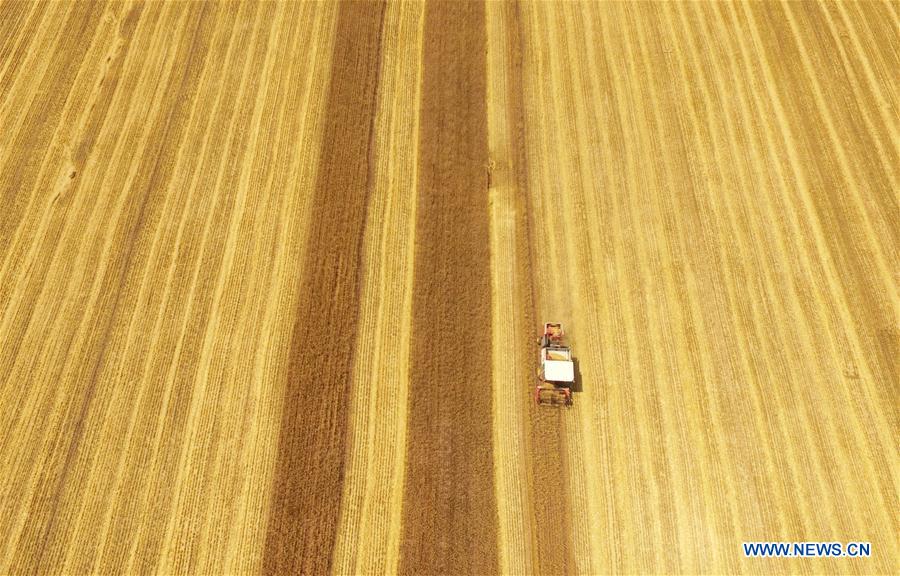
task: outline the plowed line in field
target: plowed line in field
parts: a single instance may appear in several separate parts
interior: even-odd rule
[[[340,511],[344,473],[347,421],[352,391],[353,355],[356,338],[362,270],[362,249],[369,196],[375,168],[373,143],[384,5],[362,2],[342,4],[339,10],[320,164],[300,287],[287,376],[277,462],[263,568],[266,573],[324,573],[330,570]]]
[[[486,84],[486,34],[483,4],[447,2],[426,5],[420,129],[419,174],[413,312],[407,458],[400,573],[492,573],[497,571],[497,517],[493,485],[491,303]]]

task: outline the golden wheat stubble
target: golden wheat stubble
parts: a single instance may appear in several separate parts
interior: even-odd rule
[[[176,46],[175,69],[169,78],[171,88],[159,114],[149,128],[155,148],[141,159],[125,205],[125,212],[116,233],[122,248],[115,265],[106,270],[100,291],[103,296],[91,335],[83,350],[74,379],[79,385],[66,406],[64,419],[55,432],[57,439],[52,456],[43,466],[36,501],[50,503],[31,514],[20,538],[20,543],[12,564],[18,566],[28,566],[36,573],[52,572],[61,562],[72,537],[67,519],[68,508],[80,499],[82,487],[70,480],[77,462],[92,450],[83,443],[88,427],[106,408],[106,397],[97,394],[118,320],[129,316],[135,303],[126,298],[128,284],[140,281],[134,270],[144,269],[138,263],[143,236],[152,235],[157,211],[161,209],[163,196],[160,191],[166,189],[173,175],[174,159],[178,152],[208,53],[208,38],[214,21],[212,5],[191,6],[190,33],[182,36]]]
[[[497,522],[494,496],[491,421],[491,319],[486,82],[486,36],[484,7],[476,3],[428,3],[425,19],[419,165],[409,414],[400,573],[491,573],[497,571]]]
[[[566,436],[563,420],[567,415],[555,407],[540,407],[535,405],[530,390],[523,390],[521,396],[521,410],[529,415],[527,445],[528,463],[532,475],[529,493],[533,507],[533,521],[536,535],[535,552],[536,567],[540,573],[559,574],[572,572],[575,565],[570,535],[571,500],[567,490],[562,489],[567,473],[564,455]],[[523,329],[536,337],[543,321],[555,319],[541,317],[547,311],[540,306],[540,294],[536,281],[536,268],[533,230],[538,229],[530,223],[535,216],[531,208],[527,159],[527,130],[523,74],[524,41],[518,3],[505,9],[505,21],[509,35],[506,48],[509,53],[508,94],[512,168],[517,190],[516,199],[518,274],[521,279],[517,299],[523,310]],[[530,338],[519,343],[520,357],[530,359],[531,373],[536,373],[538,361],[536,348]]]
[[[356,338],[366,211],[374,167],[374,127],[384,3],[357,2],[340,4],[318,175],[297,306],[284,399],[278,454],[263,565],[264,573],[319,574],[330,573],[332,553],[340,512],[351,389],[353,356]]]
[[[16,135],[4,133],[2,139],[12,153],[0,170],[0,253],[8,250],[13,235],[26,209],[30,191],[38,178],[42,162],[63,112],[69,92],[76,80],[77,74],[90,47],[93,36],[103,17],[105,3],[80,3],[72,9],[67,18],[60,38],[53,47],[54,55],[40,80],[35,96],[28,108],[14,113],[25,115],[19,131]],[[48,8],[54,11],[64,9],[60,6]]]

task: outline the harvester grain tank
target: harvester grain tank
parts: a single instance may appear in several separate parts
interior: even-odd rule
[[[564,331],[561,323],[544,323],[544,331],[539,341],[540,347],[540,366],[538,375],[540,381],[535,389],[535,402],[539,405],[543,404],[560,405],[572,405],[572,388],[575,378],[575,371],[571,348],[564,342]]]

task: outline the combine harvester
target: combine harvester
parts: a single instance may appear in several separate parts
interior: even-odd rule
[[[562,323],[544,323],[544,331],[539,341],[540,347],[540,367],[538,375],[541,382],[535,387],[535,402],[539,405],[545,404],[570,406],[572,402],[572,388],[575,378],[574,364],[570,347],[563,343],[564,333]]]

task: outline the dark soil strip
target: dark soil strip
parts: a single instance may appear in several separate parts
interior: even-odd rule
[[[365,229],[366,211],[374,164],[373,137],[384,5],[378,2],[341,3],[339,10],[320,162],[299,295],[284,401],[278,456],[264,560],[265,574],[329,574],[341,504],[353,359],[356,338],[362,270],[362,241]]]
[[[569,513],[571,509],[569,495],[566,489],[565,434],[563,418],[572,417],[567,408],[536,406],[530,393],[522,392],[522,409],[529,415],[527,440],[532,482],[530,487],[537,538],[535,570],[550,575],[575,572]],[[527,143],[523,72],[524,42],[518,3],[506,7],[505,12],[509,43],[507,47],[511,67],[508,79],[508,123],[511,128],[511,167],[516,179],[517,196],[517,251],[520,255],[518,275],[522,278],[531,280],[519,283],[520,293],[517,300],[523,304],[526,324],[523,328],[538,337],[544,321],[558,320],[544,317],[548,310],[541,307],[534,248],[535,239],[531,222],[534,214],[531,208],[527,159]],[[521,344],[521,356],[533,359],[533,374],[538,370],[537,346],[530,340]]]
[[[486,36],[484,6],[479,3],[437,2],[427,4],[425,20],[418,193],[407,457],[400,572],[416,574],[497,573],[497,514],[494,496],[491,411],[491,308],[486,87]]]

